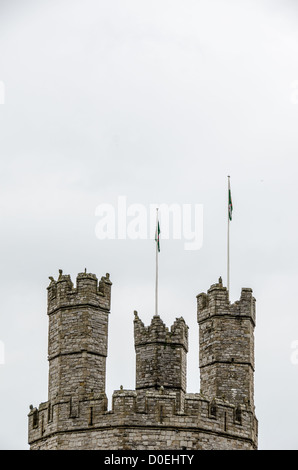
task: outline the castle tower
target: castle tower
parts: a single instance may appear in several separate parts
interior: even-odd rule
[[[75,288],[69,276],[61,274],[56,282],[52,277],[48,291],[49,344],[49,378],[48,401],[39,404],[38,408],[31,405],[28,417],[28,441],[32,450],[209,450],[257,449],[258,425],[254,412],[253,397],[254,352],[253,334],[255,322],[255,304],[251,289],[242,289],[240,300],[230,305],[227,291],[220,282],[212,286],[207,293],[197,295],[200,341],[201,393],[186,393],[186,357],[188,349],[188,328],[183,318],[177,318],[169,329],[157,314],[153,317],[150,325],[146,328],[135,311],[134,324],[134,334],[136,357],[136,385],[134,390],[121,389],[114,391],[109,410],[105,393],[108,317],[110,308],[111,284],[108,274],[99,281],[94,274],[83,273],[78,274]]]
[[[228,290],[222,285],[221,278],[218,283],[211,286],[207,293],[202,293],[197,296],[197,317],[199,325],[200,382],[202,394],[211,399],[215,397],[223,398],[234,405],[246,404],[253,410],[254,404],[254,338],[255,316],[255,301],[250,288],[242,288],[240,300],[231,305],[229,301]]]
[[[136,357],[136,390],[158,390],[161,386],[165,390],[169,390],[181,392],[186,392],[186,356],[188,349],[188,328],[183,318],[177,318],[170,331],[166,326],[158,315],[154,316],[149,326],[145,327],[143,323],[139,318],[137,312],[135,312],[134,327],[134,333]]]
[[[48,345],[49,379],[48,397],[49,401],[71,397],[79,397],[91,393],[105,393],[105,384],[108,330],[108,318],[110,306],[111,283],[108,274],[98,283],[97,277],[93,274],[84,273],[78,274],[76,288],[74,288],[69,275],[64,275],[60,269],[60,276],[56,282],[52,277],[48,290],[49,341]]]

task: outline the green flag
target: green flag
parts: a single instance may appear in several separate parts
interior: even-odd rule
[[[159,221],[157,221],[157,225],[156,229],[155,240],[157,244],[157,247],[159,253],[160,251],[160,228]]]
[[[230,183],[229,185],[228,194],[228,208],[229,220],[232,220],[232,213],[233,209],[231,193],[230,187]]]

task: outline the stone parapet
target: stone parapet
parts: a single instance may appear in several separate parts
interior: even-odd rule
[[[207,450],[258,449],[258,427],[254,406],[254,348],[255,302],[250,288],[241,289],[240,301],[230,304],[229,293],[220,280],[206,292],[197,296],[197,317],[199,325],[200,393],[186,393],[186,360],[188,349],[188,327],[182,317],[176,319],[171,327],[167,327],[158,315],[154,315],[149,326],[145,326],[136,311],[134,318],[134,337],[136,356],[136,390],[117,390],[113,393],[110,410],[105,392],[106,363],[108,340],[108,319],[111,301],[111,282],[108,274],[98,281],[96,275],[84,272],[77,275],[75,288],[70,277],[61,271],[56,282],[52,277],[48,290],[49,343],[48,347],[49,375],[48,400],[35,408],[31,405],[28,417],[28,438],[31,450],[57,450]]]
[[[111,293],[111,284],[109,273],[102,277],[99,282],[95,274],[89,273],[79,273],[76,279],[76,286],[73,285],[70,275],[64,275],[61,269],[59,271],[59,276],[57,280],[54,280],[54,278],[50,277],[50,283],[47,289],[48,291],[48,314],[50,315],[58,309],[76,307],[79,305],[88,305],[98,307],[107,311],[110,311]]]
[[[256,449],[257,445],[257,421],[250,409],[243,405],[237,407],[227,402],[215,398],[211,401],[198,394],[188,394],[184,396],[183,411],[177,409],[177,397],[175,392],[166,393],[162,390],[155,392],[147,391],[142,400],[138,400],[138,392],[134,390],[119,390],[114,392],[112,399],[112,409],[108,412],[106,407],[107,403],[104,396],[85,397],[78,401],[68,400],[55,403],[42,403],[38,409],[32,408],[29,414],[29,443],[33,449],[46,449],[50,447],[62,449],[77,449],[78,439],[85,435],[83,439],[87,448],[100,450],[127,449],[135,450],[148,448],[150,440],[153,449],[210,449],[214,448],[229,449],[241,448]],[[153,439],[162,435],[162,441]],[[108,435],[114,438],[105,439]]]

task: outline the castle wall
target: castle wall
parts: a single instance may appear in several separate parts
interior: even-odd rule
[[[158,388],[161,386],[168,389],[174,389],[186,391],[186,356],[188,349],[188,328],[183,318],[176,319],[170,330],[166,326],[158,315],[154,316],[149,326],[145,327],[143,323],[139,318],[137,312],[135,312],[134,327],[134,333],[136,357],[136,389]]]
[[[105,403],[101,400],[83,400],[76,404],[76,412],[70,417],[73,410],[70,402],[59,403],[53,406],[53,416],[49,415],[48,404],[44,404],[38,411],[33,409],[29,415],[29,421],[31,449],[60,449],[69,450],[73,449],[124,450],[147,450],[166,449],[170,450],[181,449],[189,450],[228,449],[245,449],[250,450],[256,448],[257,422],[252,412],[244,406],[238,409],[223,401],[210,402],[198,394],[185,394],[183,406],[183,412],[177,408],[177,398],[176,393],[154,392],[147,392],[144,401],[138,402],[138,392],[129,390],[120,390],[113,393],[112,411],[104,411]],[[35,428],[32,421],[37,412],[39,418],[35,417]]]
[[[105,389],[105,383],[108,330],[108,319],[111,296],[111,284],[108,274],[98,282],[94,274],[82,273],[78,275],[76,286],[61,271],[57,282],[52,277],[48,290],[49,342],[49,386],[48,401],[40,404],[38,408],[31,406],[28,418],[28,441],[32,450],[70,450],[74,449],[95,450],[201,450],[256,449],[258,432],[253,402],[254,350],[253,334],[255,322],[255,309],[251,289],[242,289],[240,301],[230,304],[227,291],[220,282],[197,297],[200,340],[201,393],[190,394],[186,392],[186,357],[188,349],[188,328],[183,318],[177,318],[171,328],[167,328],[158,315],[154,316],[150,325],[146,328],[135,311],[134,334],[136,357],[136,390],[119,390],[114,392],[109,410]]]
[[[106,364],[108,333],[108,319],[110,304],[110,289],[111,283],[108,276],[102,278],[99,284],[95,274],[82,273],[77,276],[76,288],[74,287],[69,275],[64,275],[61,270],[57,282],[52,279],[48,289],[48,305],[49,327],[48,353],[49,367],[49,399],[52,400],[56,397],[79,395],[93,392],[100,393],[105,391]]]
[[[231,305],[229,301],[227,289],[220,283],[212,285],[206,294],[204,293],[197,296],[198,306],[199,342],[200,376],[202,392],[209,397],[222,397],[233,403],[249,403],[253,408],[254,404],[254,338],[255,316],[255,300],[252,295],[252,289],[242,289],[240,300]]]

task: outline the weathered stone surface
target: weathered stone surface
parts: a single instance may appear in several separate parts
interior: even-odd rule
[[[49,391],[48,402],[40,404],[38,409],[32,407],[29,414],[29,443],[31,449],[57,450],[80,449],[91,450],[95,449],[112,450],[131,449],[162,450],[256,449],[258,433],[253,401],[255,302],[250,289],[242,289],[240,301],[232,305],[228,302],[228,293],[221,283],[211,286],[207,294],[197,295],[200,350],[201,392],[191,394],[186,392],[186,357],[188,349],[188,328],[183,318],[178,318],[169,330],[158,316],[154,316],[150,325],[146,328],[135,311],[134,332],[136,356],[136,390],[116,390],[112,397],[111,409],[108,411],[105,383],[108,330],[108,320],[111,296],[111,283],[107,274],[98,284],[95,274],[81,273],[78,277],[75,289],[70,278],[61,272],[58,281],[52,280],[48,290],[49,338]]]

